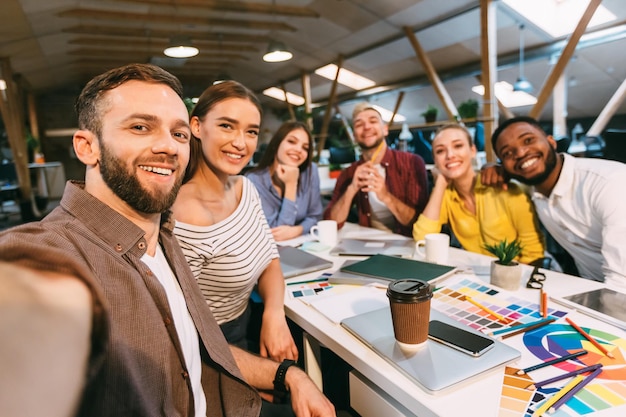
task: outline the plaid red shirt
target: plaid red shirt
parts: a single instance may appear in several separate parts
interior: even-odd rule
[[[428,186],[426,168],[423,159],[418,155],[406,152],[401,152],[387,148],[380,165],[386,169],[386,177],[385,181],[387,188],[391,194],[407,205],[415,208],[415,216],[406,226],[396,220],[392,232],[411,237],[413,224],[424,208],[428,200]],[[328,219],[332,208],[335,203],[344,193],[351,182],[357,167],[366,161],[361,159],[342,171],[336,183],[331,200],[324,213],[324,218]],[[352,202],[356,205],[359,225],[371,227],[371,208],[367,192],[359,192]],[[340,222],[339,227],[344,224]]]

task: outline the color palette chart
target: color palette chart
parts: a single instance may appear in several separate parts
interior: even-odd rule
[[[536,389],[528,386],[536,382],[598,363],[603,365],[602,372],[587,385],[553,413],[543,415],[559,417],[571,417],[600,412],[602,416],[626,415],[626,339],[606,331],[586,326],[582,323],[581,327],[613,355],[614,359],[606,356],[572,327],[560,319],[567,315],[568,311],[558,310],[556,304],[548,308],[548,315],[559,321],[515,337],[514,346],[523,352],[524,366],[537,364],[584,349],[588,354],[522,375],[515,374],[520,369],[509,366],[504,370],[499,412],[498,417],[531,417],[535,410],[567,384],[571,379],[565,379]],[[435,291],[432,301],[432,307],[458,321],[486,333],[502,328],[536,321],[542,318],[539,309],[539,299],[535,302],[521,299],[469,276],[458,275],[446,281],[445,285]],[[468,296],[483,307],[482,309],[467,300]],[[493,312],[509,321],[508,325],[489,311]]]
[[[539,303],[529,301],[507,294],[496,288],[484,283],[462,276],[448,280],[444,286],[435,291],[432,301],[432,307],[452,318],[473,328],[487,333],[500,328],[537,321],[542,318],[539,309]],[[496,317],[466,300],[467,295],[488,309],[509,320],[508,324],[503,322]],[[558,319],[565,316],[568,312],[548,307],[548,315]]]
[[[564,417],[583,415],[605,410],[626,404],[626,340],[607,332],[583,326],[581,327],[608,350],[615,357],[612,359],[603,354],[570,326],[566,324],[552,324],[523,335],[523,341],[527,349],[537,358],[544,361],[583,349],[588,350],[588,354],[569,361],[553,365],[553,374],[563,373],[577,370],[583,367],[599,363],[603,365],[603,372],[551,416]],[[551,395],[568,382],[563,381],[555,387],[538,389],[534,394],[525,415],[530,416],[535,409],[539,406],[547,396]]]

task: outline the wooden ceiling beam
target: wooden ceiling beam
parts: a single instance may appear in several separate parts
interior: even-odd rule
[[[311,9],[304,7],[285,5],[274,5],[266,3],[258,3],[223,0],[179,0],[175,2],[171,0],[124,0],[127,2],[156,5],[183,7],[195,7],[205,9],[210,9],[214,11],[233,12],[252,13],[273,15],[280,16],[303,17],[319,18],[320,16],[317,12]]]
[[[295,32],[296,28],[283,22],[275,21],[267,21],[236,19],[215,18],[206,16],[200,16],[163,14],[149,13],[150,14],[123,12],[95,9],[73,8],[74,9],[65,10],[56,14],[60,17],[85,19],[119,21],[129,21],[140,22],[144,24],[154,23],[178,25],[202,25],[224,27],[234,27],[242,29],[286,31]]]
[[[61,31],[65,33],[99,35],[121,38],[125,40],[129,37],[157,39],[168,39],[172,36],[172,31],[158,30],[154,30],[143,28],[123,27],[100,25],[78,25],[65,28]],[[254,35],[237,33],[237,34],[230,33],[190,31],[181,30],[175,33],[191,37],[192,41],[201,40],[206,40],[222,42],[225,45],[230,42],[262,43],[266,43],[271,39],[267,36],[261,35]]]
[[[166,47],[169,43],[150,39],[139,39],[135,40],[125,39],[122,43],[115,40],[103,38],[90,38],[84,37],[71,40],[67,43],[75,45],[98,46],[114,47],[118,46],[123,47],[159,47],[162,49]],[[203,50],[208,50],[206,49],[229,52],[257,52],[260,50],[250,45],[243,45],[223,44],[218,42],[208,41],[195,41],[194,39],[193,44]]]
[[[538,119],[558,80],[562,75],[566,67],[574,53],[577,45],[580,39],[585,32],[587,26],[594,14],[597,7],[601,4],[601,0],[591,0],[575,29],[569,38],[557,62],[552,68],[546,80],[541,88],[537,97],[537,101],[530,111],[528,116]]]

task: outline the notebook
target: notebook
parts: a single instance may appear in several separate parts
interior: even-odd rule
[[[333,266],[333,262],[326,260],[302,250],[289,246],[279,246],[278,250],[280,257],[280,264],[285,279],[291,278],[296,276],[305,274],[330,268]]]
[[[457,268],[453,266],[442,265],[416,260],[378,254],[362,261],[352,263],[342,266],[339,271],[335,273],[329,278],[329,282],[336,284],[355,284],[378,283],[388,283],[393,280],[411,278],[434,283],[449,276],[455,272]]]
[[[415,246],[414,240],[371,240],[349,239],[343,239],[340,243],[330,250],[330,255],[337,256],[370,256],[378,254],[384,254],[392,256],[409,257],[413,257]]]
[[[519,351],[497,340],[494,347],[479,357],[472,356],[432,340],[428,339],[425,346],[413,352],[402,351],[396,343],[393,333],[390,308],[386,307],[341,320],[342,326],[412,380],[428,393],[433,394],[439,393],[461,382],[472,382],[475,376],[494,370],[505,364],[517,359],[521,356]],[[475,330],[458,322],[435,310],[431,310],[430,320],[439,320],[475,333],[483,335]]]

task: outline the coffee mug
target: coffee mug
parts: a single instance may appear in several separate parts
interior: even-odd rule
[[[310,233],[315,239],[324,244],[330,246],[335,246],[337,243],[337,222],[334,220],[324,220],[320,221],[310,229]]]
[[[443,233],[433,233],[431,234],[426,234],[424,240],[419,240],[416,244],[416,252],[420,254],[426,261],[441,264],[448,264],[448,258],[450,239],[448,235]]]

